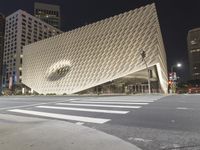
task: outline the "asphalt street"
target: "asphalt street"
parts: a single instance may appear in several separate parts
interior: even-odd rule
[[[0,97],[0,114],[5,114],[29,117],[33,117],[57,120],[62,120],[84,126],[96,129],[115,136],[135,145],[144,150],[170,150],[174,149],[195,150],[200,150],[200,95],[174,95],[170,96],[156,95],[138,95],[136,96],[89,96],[91,97],[84,96],[47,96],[49,97],[41,96],[29,96],[7,97]]]

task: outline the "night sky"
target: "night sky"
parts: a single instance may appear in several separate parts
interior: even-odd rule
[[[125,12],[150,3],[155,2],[156,4],[164,42],[167,55],[168,67],[169,69],[172,64],[175,64],[177,61],[183,63],[183,67],[177,70],[178,75],[180,76],[182,80],[187,80],[189,71],[188,66],[187,39],[187,31],[193,28],[200,27],[200,0],[137,0],[76,0],[37,0],[37,2],[43,2],[53,4],[57,4],[61,6],[62,31],[67,31],[102,19]],[[19,9],[25,10],[29,13],[33,14],[34,0],[2,0],[0,6],[0,10],[3,14],[8,15],[14,12]]]

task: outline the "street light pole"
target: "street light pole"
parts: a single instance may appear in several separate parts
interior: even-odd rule
[[[172,74],[174,70],[174,66],[175,67],[179,68],[182,67],[182,64],[180,63],[175,64],[177,65],[172,65],[171,68],[171,72]]]
[[[182,65],[181,63],[177,63],[176,65],[172,65],[171,68],[171,80],[172,82],[171,87],[172,93],[174,93],[176,88],[176,84],[175,79],[176,81],[175,76],[174,67],[180,68]]]
[[[173,66],[172,64],[171,69],[171,73],[173,73],[174,64]]]
[[[173,68],[174,70],[174,65],[172,65],[171,68],[171,76],[172,74],[171,79],[170,92],[170,93],[174,93],[174,87],[175,89],[174,80],[174,75]]]
[[[146,55],[146,52],[143,50],[141,54],[142,60],[143,61],[144,61],[146,68],[148,72],[148,89],[150,95],[151,93],[151,88],[150,75],[150,70],[145,59]]]

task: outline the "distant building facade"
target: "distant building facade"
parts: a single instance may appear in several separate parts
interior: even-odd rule
[[[9,85],[17,85],[21,84],[22,77],[22,73],[23,67],[22,69],[23,55],[23,47],[28,44],[36,42],[62,33],[61,31],[54,27],[48,24],[33,16],[22,10],[19,10],[14,13],[6,17],[5,31],[4,52],[4,56],[3,61],[6,67],[6,73],[4,77],[3,78],[3,83],[4,87],[9,87]]]
[[[145,63],[142,60],[141,53],[144,49],[146,53],[146,61],[151,71],[150,72],[151,88],[152,92],[160,92],[167,93],[168,89],[168,78],[166,56],[155,5],[151,4],[146,6],[93,23],[48,39],[40,42],[35,43],[25,46],[24,51],[24,57],[22,81],[23,83],[38,93],[45,94],[51,93],[60,94],[85,93],[127,93],[148,92],[148,74]]]
[[[188,46],[189,62],[190,66],[190,75],[191,79],[200,79],[200,28],[195,28],[197,29],[193,29],[188,32],[188,36],[187,40]]]
[[[60,13],[60,6],[56,5],[47,4],[43,3],[39,3],[37,1],[34,5],[34,16],[51,25],[55,27],[60,29],[61,24]]]
[[[3,67],[4,69],[3,64],[3,60],[4,46],[4,41],[5,27],[5,19],[4,15],[0,13],[0,94],[1,96],[2,86],[3,72]]]

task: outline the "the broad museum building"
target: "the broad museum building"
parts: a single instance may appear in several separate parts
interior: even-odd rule
[[[22,82],[36,92],[42,94],[48,94],[52,93],[59,94],[69,94],[80,93],[84,94],[101,93],[107,94],[112,93],[148,93],[148,81],[150,80],[151,93],[167,93],[168,84],[167,83],[168,78],[167,73],[166,56],[156,10],[154,3],[146,6],[117,15],[70,31],[29,45],[24,47],[23,61]]]

